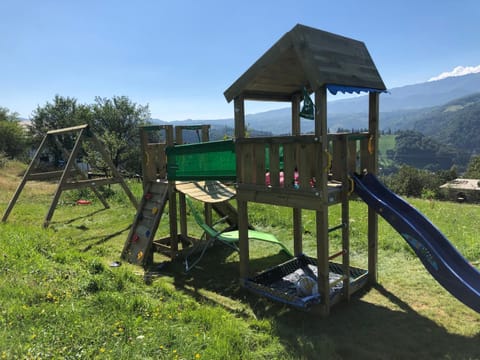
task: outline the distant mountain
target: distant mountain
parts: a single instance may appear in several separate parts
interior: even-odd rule
[[[480,73],[451,77],[440,80],[427,82],[389,89],[389,93],[382,94],[380,98],[380,128],[385,129],[393,129],[406,128],[431,111],[431,107],[440,106],[454,100],[480,91]],[[368,95],[363,95],[353,98],[330,101],[327,106],[328,116],[328,126],[331,132],[336,132],[338,128],[347,129],[367,128],[368,124]],[[264,132],[270,132],[276,135],[291,133],[291,108],[284,108],[265,112],[246,115],[246,123],[249,128]],[[213,128],[233,128],[234,124],[233,118],[228,119],[188,120],[171,122],[171,124],[211,124]],[[313,130],[313,122],[309,120],[302,120],[302,132],[308,132]],[[156,123],[166,123],[159,120],[152,120]]]
[[[444,105],[432,108],[424,111],[416,116],[411,128],[435,139],[446,145],[450,145],[460,149],[466,150],[469,154],[476,153],[480,153],[480,91],[478,93],[453,100]]]
[[[441,80],[425,82],[417,84],[389,89],[389,93],[381,94],[380,107],[380,112],[390,112],[404,110],[418,109],[441,105],[458,98],[480,91],[480,73],[454,77],[449,77]],[[329,111],[333,113],[342,113],[367,112],[368,101],[366,101],[366,96],[360,96],[355,98],[334,101],[329,104]]]

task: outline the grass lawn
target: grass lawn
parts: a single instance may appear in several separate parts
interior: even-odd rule
[[[110,200],[111,208],[105,210],[97,200],[88,206],[74,206],[74,195],[64,194],[48,229],[43,229],[42,224],[55,188],[54,184],[32,183],[27,186],[6,223],[0,224],[0,359],[87,358],[110,359],[435,359],[480,359],[480,315],[462,304],[435,282],[399,235],[381,219],[379,223],[379,285],[355,295],[349,303],[342,303],[334,307],[329,317],[323,318],[275,303],[242,290],[238,284],[238,253],[222,245],[212,247],[194,270],[186,274],[181,260],[169,262],[152,278],[146,279],[143,268],[124,263],[119,267],[110,267],[111,263],[118,260],[135,212],[125,197],[118,195]],[[480,206],[410,199],[411,203],[427,216],[475,266],[479,266]],[[250,221],[260,229],[273,233],[291,248],[291,209],[254,204],[250,208]],[[354,265],[366,266],[366,205],[360,201],[351,201],[352,261]],[[251,242],[252,269],[260,270],[287,259],[278,247],[258,242]],[[4,210],[20,179],[21,165],[11,164],[0,170],[0,212]],[[303,216],[305,253],[315,256],[313,212],[304,211]],[[329,212],[332,225],[340,222],[340,206],[332,206]],[[163,217],[157,237],[168,235],[168,216]],[[331,233],[331,251],[339,250],[341,240],[338,234]],[[200,236],[200,229],[189,218],[189,229],[194,236]],[[131,183],[134,193],[140,196],[140,185]],[[167,259],[156,253],[155,261],[158,265]]]

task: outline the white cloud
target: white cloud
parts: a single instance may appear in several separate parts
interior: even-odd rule
[[[448,72],[444,72],[437,76],[431,78],[427,81],[434,81],[444,79],[450,77],[462,76],[464,75],[476,73],[480,73],[480,65],[476,65],[478,66],[459,66],[455,67],[452,71]]]

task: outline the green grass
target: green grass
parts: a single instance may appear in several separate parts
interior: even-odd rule
[[[42,225],[54,187],[36,184],[27,188],[5,224],[0,224],[0,359],[38,359],[53,358],[146,359],[386,359],[394,358],[449,359],[480,359],[480,315],[460,303],[434,281],[398,234],[381,219],[379,223],[379,286],[354,296],[349,303],[336,305],[327,319],[298,311],[245,292],[238,284],[238,254],[222,245],[211,247],[197,268],[186,274],[180,260],[170,263],[147,283],[142,268],[124,263],[119,267],[110,267],[110,262],[118,260],[135,211],[122,195],[111,201],[112,208],[105,211],[97,200],[90,206],[73,206],[74,197],[65,195],[55,213],[50,227],[44,231]],[[432,220],[471,262],[479,264],[480,206],[409,199],[411,203]],[[291,209],[252,204],[250,208],[250,221],[263,230],[270,231],[291,247]],[[366,264],[366,205],[359,201],[351,201],[352,262],[361,266]],[[286,259],[277,247],[257,242],[251,242],[252,269],[259,270]],[[304,252],[315,256],[313,212],[304,211]],[[17,184],[0,193],[0,209],[4,209]],[[340,223],[339,205],[329,208],[331,225]],[[339,234],[331,233],[331,251],[341,248]],[[168,235],[168,223],[163,219],[157,237]],[[199,227],[189,218],[189,231],[196,236],[200,235]],[[139,184],[130,183],[134,193],[140,194]],[[154,260],[158,263],[167,259],[156,253]]]

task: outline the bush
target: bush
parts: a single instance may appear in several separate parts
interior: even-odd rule
[[[405,196],[428,198],[428,199],[439,198],[442,196],[439,188],[442,184],[451,179],[450,178],[455,172],[454,170],[447,172],[443,171],[436,173],[430,171],[417,169],[409,166],[402,166],[397,173],[387,176],[382,179],[387,186],[394,192],[400,195]]]

